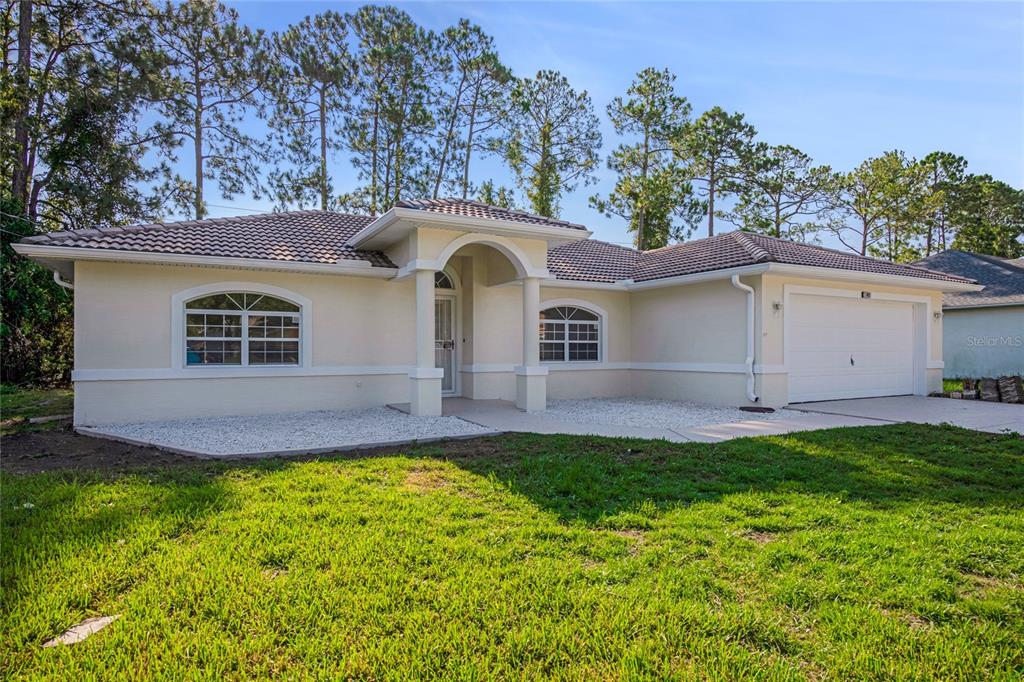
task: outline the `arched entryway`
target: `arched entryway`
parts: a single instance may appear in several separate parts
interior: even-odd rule
[[[417,260],[415,264],[416,292],[416,366],[411,373],[411,414],[423,416],[441,414],[441,396],[458,394],[461,388],[459,363],[462,339],[459,327],[461,321],[458,306],[461,292],[449,262],[457,255],[474,259],[493,256],[501,265],[505,285],[521,287],[521,312],[512,308],[508,312],[514,315],[518,312],[522,323],[522,351],[519,364],[515,365],[516,405],[525,410],[542,410],[546,405],[546,382],[547,368],[540,365],[538,328],[540,280],[548,276],[547,269],[536,266],[522,247],[511,240],[497,235],[463,234],[447,244],[434,260]]]

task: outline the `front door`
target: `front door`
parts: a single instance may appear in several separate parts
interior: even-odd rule
[[[455,297],[437,293],[435,300],[435,367],[444,369],[444,375],[442,381],[442,393],[451,395],[456,391],[456,353],[457,349],[456,336],[455,303]]]

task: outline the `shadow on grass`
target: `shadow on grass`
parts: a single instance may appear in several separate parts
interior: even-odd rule
[[[1024,441],[1018,437],[987,434],[951,427],[908,424],[826,430],[707,444],[565,436],[507,436],[504,452],[480,457],[447,453],[447,459],[479,475],[496,477],[513,491],[568,520],[581,520],[588,523],[651,503],[660,508],[715,500],[727,495],[749,492],[804,493],[886,505],[911,501],[977,506],[1024,506]],[[433,456],[445,456],[445,450],[439,447]]]
[[[566,519],[594,523],[602,518],[652,504],[660,508],[710,501],[745,492],[804,493],[884,505],[911,501],[977,506],[1024,506],[1024,440],[1018,437],[983,433],[947,426],[903,424],[826,430],[708,444],[576,436],[522,434],[433,445],[280,459],[201,461],[181,458],[174,464],[113,467],[94,472],[52,472],[19,480],[18,491],[37,489],[41,494],[59,496],[49,507],[71,508],[81,485],[94,480],[148,480],[143,497],[124,509],[97,509],[72,517],[51,519],[71,534],[108,533],[130,527],[132,514],[175,516],[186,526],[223,507],[230,492],[220,476],[244,471],[256,476],[300,465],[306,460],[346,460],[393,456],[446,460],[473,474],[498,480],[511,491]],[[3,514],[3,538],[8,541],[47,526],[45,516]],[[4,505],[19,504],[5,493]]]

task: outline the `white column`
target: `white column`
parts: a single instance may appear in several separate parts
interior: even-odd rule
[[[443,369],[435,367],[435,303],[434,270],[416,270],[415,275],[416,293],[415,368],[409,373],[411,386],[410,403],[410,413],[414,416],[441,416],[441,390]]]
[[[546,377],[549,369],[540,365],[539,345],[540,279],[536,277],[526,277],[521,280],[522,284],[523,299],[522,303],[523,313],[522,365],[516,368],[517,397],[516,404],[519,409],[529,411],[538,411],[546,409]]]

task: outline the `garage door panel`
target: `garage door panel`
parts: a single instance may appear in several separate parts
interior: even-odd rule
[[[810,295],[794,295],[790,301],[788,336],[786,340],[791,402],[907,394],[913,393],[915,349],[913,331],[913,306],[907,303]]]

